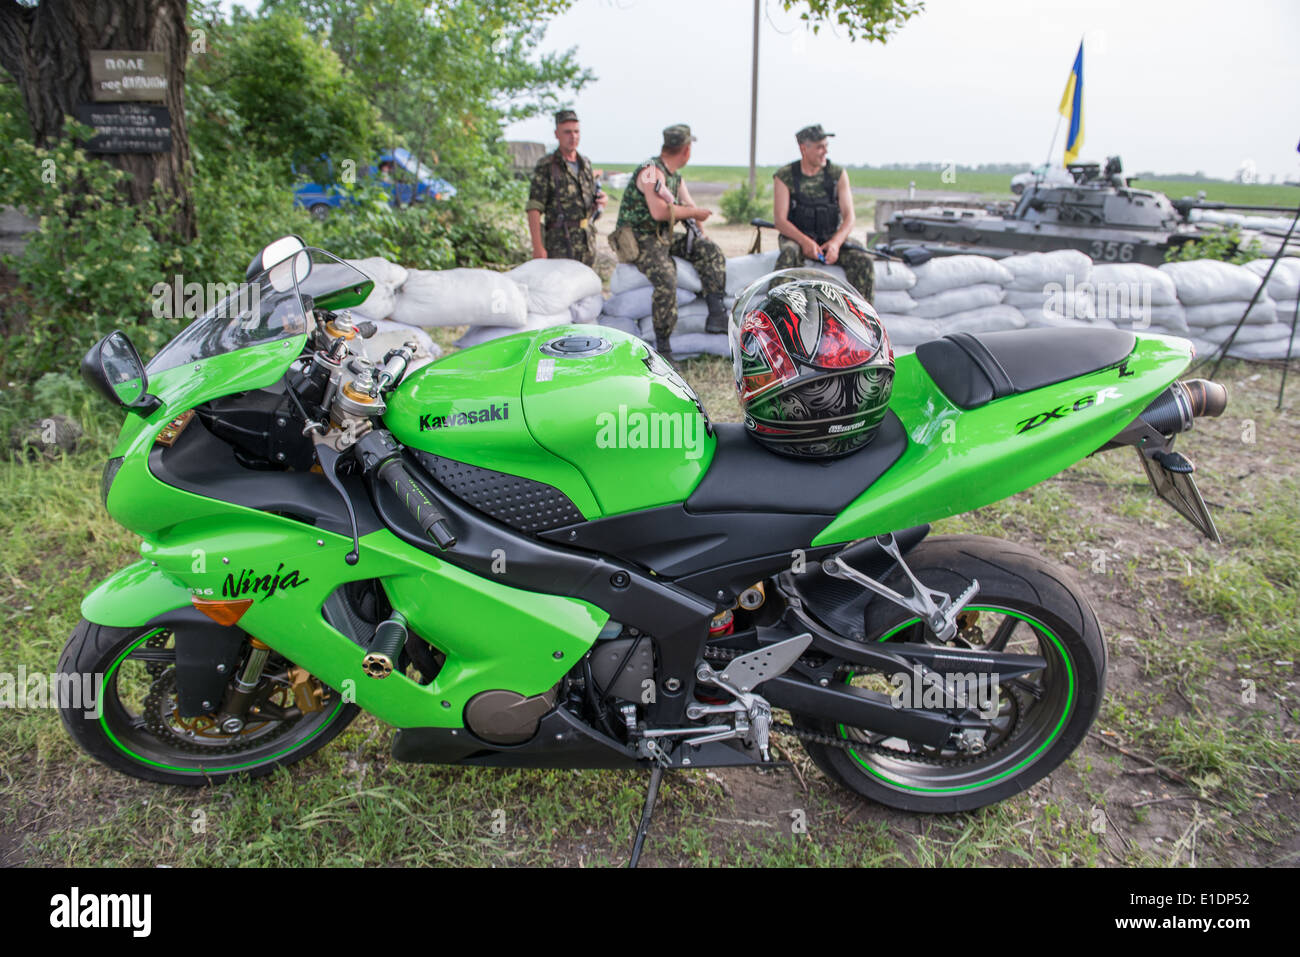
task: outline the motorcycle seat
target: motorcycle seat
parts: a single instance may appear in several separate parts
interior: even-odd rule
[[[743,511],[794,514],[837,515],[894,464],[907,448],[907,434],[901,422],[892,411],[888,411],[875,437],[866,447],[841,458],[829,460],[796,459],[774,453],[750,438],[743,424],[718,422],[714,426],[717,443],[710,467],[684,506],[691,513]]]
[[[980,407],[994,400],[1038,389],[1118,364],[1130,355],[1137,341],[1133,333],[1115,329],[1069,328],[1037,328],[979,334],[957,333],[919,345],[915,352],[918,361],[943,393],[958,407],[969,410]]]

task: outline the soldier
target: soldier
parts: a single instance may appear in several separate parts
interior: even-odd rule
[[[664,128],[661,153],[638,166],[623,196],[615,235],[610,238],[622,262],[634,264],[653,284],[652,313],[657,349],[666,360],[673,361],[669,339],[677,320],[675,255],[690,261],[698,271],[709,310],[705,330],[710,333],[726,333],[727,319],[723,303],[726,275],[725,258],[719,247],[705,236],[699,226],[712,212],[696,206],[679,172],[690,160],[692,143],[697,140],[685,123]],[[673,225],[679,221],[686,222],[687,231],[673,236]]]
[[[596,213],[606,205],[608,198],[597,186],[590,161],[577,151],[580,139],[579,121],[574,110],[561,110],[555,114],[557,149],[540,160],[534,170],[526,210],[534,258],[571,258],[594,267],[596,256],[596,233],[593,221]]]
[[[849,282],[871,303],[874,291],[874,269],[872,257],[863,247],[845,243],[856,221],[847,171],[827,160],[829,134],[819,124],[800,129],[795,136],[802,157],[774,173],[774,221],[780,236],[777,269],[803,266],[804,259],[842,265]]]

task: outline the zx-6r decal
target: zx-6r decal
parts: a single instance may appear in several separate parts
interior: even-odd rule
[[[1064,418],[1068,413],[1083,411],[1095,405],[1100,406],[1108,400],[1119,400],[1123,398],[1115,388],[1104,388],[1096,393],[1083,396],[1071,404],[1064,404],[1056,407],[1052,410],[1038,413],[1026,419],[1017,422],[1017,434],[1022,434],[1055,419]]]

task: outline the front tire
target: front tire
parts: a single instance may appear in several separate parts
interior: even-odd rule
[[[888,806],[908,811],[951,812],[973,810],[1020,793],[1058,767],[1083,739],[1096,716],[1104,690],[1106,648],[1096,614],[1071,573],[1019,545],[981,536],[940,536],[922,542],[905,559],[921,582],[955,597],[974,577],[981,588],[966,610],[977,612],[950,645],[1043,656],[1048,667],[997,687],[991,728],[981,745],[988,745],[984,753],[928,748],[859,729],[794,716],[795,723],[861,746],[843,748],[804,741],[804,746],[817,765],[834,780],[861,795]],[[874,598],[865,612],[866,641],[938,641],[916,615],[887,599]],[[862,674],[845,665],[839,673],[842,680],[877,690],[887,690],[887,676]],[[883,582],[905,596],[912,592],[901,570],[895,569]]]
[[[169,649],[174,662],[174,629],[184,625],[113,628],[83,620],[74,632],[60,657],[58,672],[63,682],[94,689],[92,701],[61,702],[60,713],[65,727],[83,750],[112,769],[151,782],[189,786],[213,785],[240,773],[257,778],[316,752],[344,730],[360,709],[344,702],[339,694],[318,682],[310,686],[320,709],[306,712],[296,707],[288,675],[293,664],[273,654],[262,676],[267,689],[262,714],[283,713],[283,719],[256,720],[251,714],[243,731],[225,734],[208,717],[182,718],[176,709],[174,666],[167,663]]]

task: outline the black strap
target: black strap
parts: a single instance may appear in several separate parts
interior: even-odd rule
[[[987,378],[992,386],[993,399],[1015,394],[1015,387],[1007,372],[998,360],[978,338],[968,333],[954,333],[946,337],[964,351]]]

